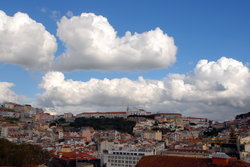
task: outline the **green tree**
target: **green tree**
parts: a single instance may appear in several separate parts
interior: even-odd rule
[[[26,167],[41,164],[45,163],[49,158],[50,156],[48,151],[44,150],[39,146],[28,144],[18,144],[12,143],[5,139],[0,139],[0,166],[15,166]]]

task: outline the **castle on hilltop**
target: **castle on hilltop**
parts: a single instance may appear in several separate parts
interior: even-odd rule
[[[83,117],[88,118],[92,117],[97,118],[126,118],[131,115],[143,116],[150,115],[151,115],[151,112],[147,112],[143,109],[139,109],[133,108],[134,109],[127,107],[127,111],[125,112],[84,112],[76,115],[76,117]]]

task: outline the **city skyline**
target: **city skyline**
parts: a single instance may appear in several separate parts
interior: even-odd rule
[[[71,2],[30,0],[24,2],[13,1],[0,1],[0,68],[1,72],[0,77],[0,101],[11,101],[19,103],[28,103],[38,107],[54,108],[57,113],[71,112],[75,114],[82,112],[97,111],[119,111],[129,105],[143,108],[151,112],[173,112],[216,120],[232,119],[236,115],[249,112],[250,92],[249,93],[250,79],[249,64],[250,24],[248,20],[250,13],[249,9],[250,5],[249,1],[208,1],[191,1],[187,2],[179,1],[157,1],[153,2],[137,1],[118,2],[114,1],[75,1]]]

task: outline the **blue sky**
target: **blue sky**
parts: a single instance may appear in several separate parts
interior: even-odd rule
[[[183,1],[185,0],[169,1],[158,0],[152,1],[119,1],[113,0],[100,1],[94,0],[75,0],[71,1],[45,0],[28,0],[24,1],[12,0],[5,1],[0,1],[0,8],[6,15],[11,16],[18,12],[26,13],[33,20],[42,24],[50,34],[56,38],[57,48],[54,56],[58,57],[66,51],[65,46],[58,36],[57,31],[58,27],[57,22],[59,22],[62,16],[66,16],[67,12],[71,12],[74,16],[78,16],[82,13],[92,13],[106,17],[109,23],[117,32],[119,37],[123,37],[126,31],[130,31],[133,35],[136,32],[140,34],[154,29],[158,27],[169,36],[173,37],[175,46],[177,47],[176,60],[172,65],[158,68],[148,68],[141,70],[134,69],[122,71],[120,70],[88,70],[84,69],[68,71],[63,73],[66,78],[76,81],[87,82],[92,78],[103,80],[105,78],[112,79],[125,77],[133,81],[142,75],[144,79],[163,81],[170,73],[189,75],[200,60],[205,59],[209,61],[217,61],[222,57],[231,58],[239,62],[243,63],[244,67],[249,66],[250,40],[250,1],[246,0],[236,1],[237,0],[203,1],[197,0]],[[18,65],[6,62],[0,59],[0,82],[8,82],[16,84],[12,89],[16,94],[25,96],[30,99],[24,102],[33,103],[37,98],[37,94],[41,94],[45,91],[37,86],[42,82],[42,77],[49,71],[32,70],[28,70]],[[240,108],[241,112],[244,111]],[[102,106],[98,104],[98,107]]]

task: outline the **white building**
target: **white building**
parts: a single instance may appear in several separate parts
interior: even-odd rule
[[[127,108],[127,111],[125,112],[87,112],[81,113],[76,115],[76,117],[80,117],[91,118],[91,117],[96,118],[127,118],[127,116],[134,115],[142,116],[143,115],[149,115],[152,113],[148,112],[144,111],[146,110],[140,109],[133,109]]]
[[[117,147],[112,147],[107,153],[102,154],[102,164],[105,165],[107,166],[105,167],[134,167],[141,158],[146,155],[155,155],[155,151],[154,149],[146,148],[135,148]]]
[[[64,118],[67,119],[73,118],[73,114],[69,112],[70,113],[64,113]]]
[[[6,108],[9,109],[14,109],[17,104],[10,102],[6,102],[2,105]]]
[[[127,118],[126,112],[84,112],[86,113],[81,113],[76,116],[78,117],[82,117],[89,118],[93,117],[94,118]]]
[[[183,117],[183,121],[188,123],[203,124],[205,123],[206,125],[208,122],[207,118],[203,118],[191,117]]]
[[[0,110],[0,116],[4,117],[15,118],[20,118],[20,112],[12,110]]]
[[[114,148],[114,144],[115,144],[113,140],[104,140],[100,142],[99,141],[98,149],[100,153],[102,153],[107,150],[110,150],[113,146]]]
[[[19,133],[19,126],[15,124],[9,123],[3,123],[5,124],[1,124],[0,126],[0,130],[1,134],[0,132],[0,137],[7,138],[17,138]]]
[[[245,137],[240,139],[240,144],[243,149],[241,150],[240,155],[240,159],[245,161],[249,163],[250,161],[250,136]]]
[[[143,116],[148,115],[152,114],[149,112],[147,112],[143,109],[132,109],[128,107],[127,110],[127,114],[126,112],[127,116],[132,115],[142,116],[145,115]]]

